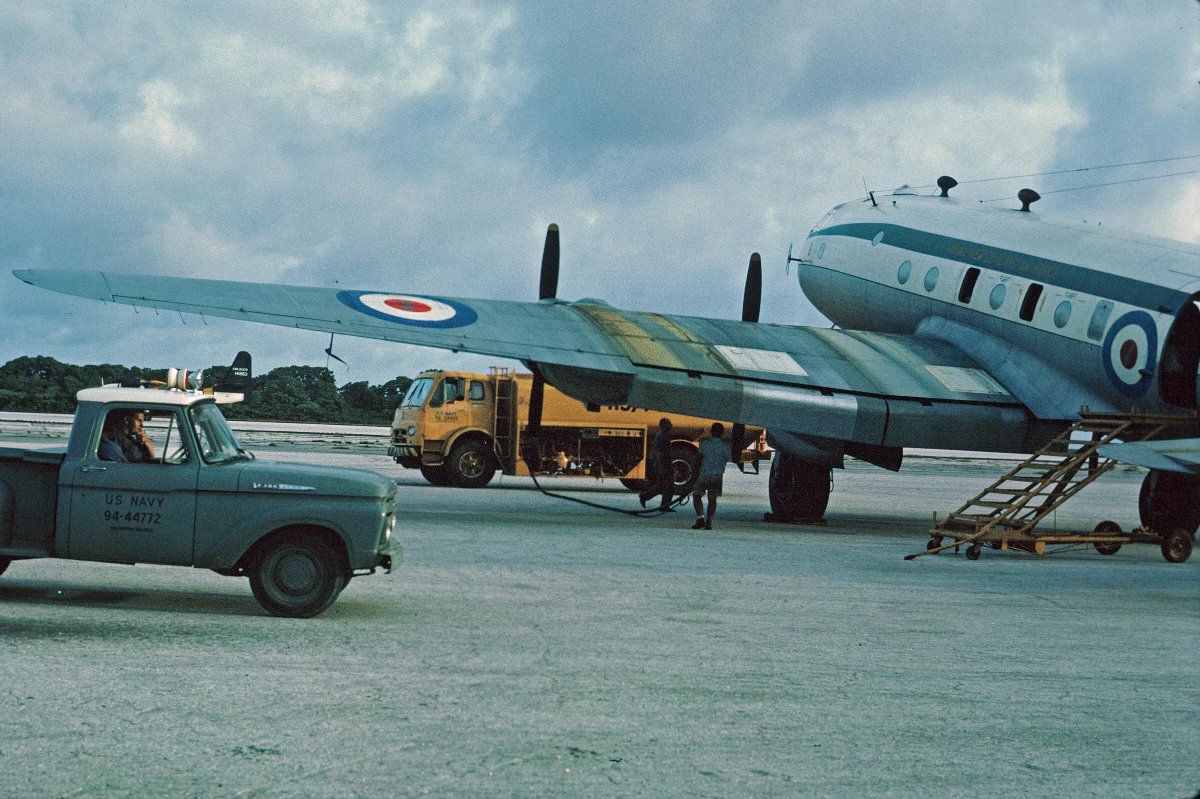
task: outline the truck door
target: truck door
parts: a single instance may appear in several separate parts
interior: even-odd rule
[[[159,412],[147,422],[146,428],[155,446],[155,458],[147,462],[122,462],[99,459],[99,440],[75,466],[63,491],[69,494],[69,520],[68,557],[88,560],[192,565],[199,460],[191,451],[192,443],[183,435],[182,408]]]

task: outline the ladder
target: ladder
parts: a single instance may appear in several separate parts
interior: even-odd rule
[[[509,368],[492,366],[490,376],[493,389],[493,441],[496,456],[502,464],[512,465],[515,455],[514,439],[517,427],[517,381]]]
[[[1137,441],[1152,438],[1179,421],[1179,417],[1136,414],[1102,414],[1083,410],[1080,419],[1043,447],[932,527],[930,545],[926,551],[906,557],[911,558],[966,544],[973,544],[966,555],[972,559],[978,557],[982,542],[1000,541],[1004,549],[1011,540],[1041,555],[1045,546],[1033,532],[1039,522],[1115,465],[1117,461],[1099,456],[1097,448],[1115,441]],[[940,544],[941,537],[951,537],[951,543]]]

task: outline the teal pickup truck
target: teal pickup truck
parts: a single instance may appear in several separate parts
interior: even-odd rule
[[[258,460],[241,448],[212,395],[188,390],[110,386],[82,390],[66,450],[0,448],[0,574],[15,560],[50,557],[102,562],[164,564],[208,568],[223,575],[248,577],[255,598],[272,615],[311,618],[329,607],[352,577],[398,566],[403,552],[392,538],[396,506],[395,482],[371,471]]]

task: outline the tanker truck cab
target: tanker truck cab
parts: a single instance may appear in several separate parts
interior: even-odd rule
[[[310,617],[329,607],[352,577],[398,566],[403,552],[392,538],[396,505],[395,482],[371,471],[257,460],[239,444],[212,394],[185,390],[108,386],[78,391],[78,404],[66,451],[0,449],[0,574],[15,560],[42,556],[130,564],[142,563],[201,567],[229,576],[247,576],[258,603],[275,616]],[[145,433],[130,433],[132,421],[140,421]]]

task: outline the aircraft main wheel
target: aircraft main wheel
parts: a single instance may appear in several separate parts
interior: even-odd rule
[[[263,548],[254,558],[248,573],[252,591],[257,601],[272,615],[297,618],[308,618],[319,614],[331,605],[347,583],[346,573],[339,565],[337,554],[325,540],[313,533],[302,533],[295,535],[281,536]]]
[[[1193,548],[1193,541],[1191,533],[1182,529],[1176,529],[1162,537],[1161,544],[1161,550],[1164,557],[1169,563],[1182,563],[1188,560]]]
[[[466,488],[481,488],[490,482],[497,468],[494,455],[488,446],[477,440],[465,440],[455,444],[444,467],[451,484]]]
[[[450,484],[450,480],[446,473],[444,466],[432,466],[421,464],[419,468],[421,475],[431,484],[437,486],[445,486]]]
[[[640,492],[645,490],[648,485],[648,481],[639,479],[634,479],[620,478],[619,481],[625,488],[631,491]]]
[[[696,483],[699,474],[700,458],[698,451],[691,445],[683,442],[671,442],[671,453],[673,473],[673,491],[676,496],[683,496],[688,494]]]
[[[778,450],[772,462],[769,478],[769,496],[772,513],[783,518],[798,520],[813,520],[822,518],[827,507],[831,489],[830,468],[825,465],[806,461]]]
[[[1139,509],[1141,524],[1158,533],[1180,529],[1194,534],[1200,526],[1200,477],[1156,470],[1151,470],[1143,481],[1139,496]]]
[[[980,558],[982,550],[982,545],[977,542],[969,546],[965,554],[966,554],[967,559],[974,561]]]
[[[1103,555],[1107,556],[1116,554],[1120,550],[1122,545],[1118,543],[1104,542],[1093,543],[1095,550]],[[1105,520],[1095,527],[1094,532],[1100,534],[1118,534],[1122,533],[1121,527],[1114,522]]]

